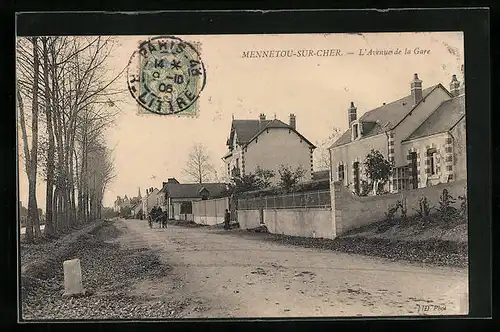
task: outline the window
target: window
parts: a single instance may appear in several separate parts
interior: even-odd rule
[[[354,186],[354,190],[357,195],[359,195],[360,191],[360,163],[358,162],[354,162],[353,167],[353,176]]]
[[[438,157],[436,149],[429,149],[428,152],[429,166],[430,174],[433,175],[437,174],[437,165]]]
[[[237,158],[236,161],[236,168],[239,169],[240,169],[239,158]]]
[[[339,165],[338,166],[338,181],[344,182],[345,177],[344,166],[345,165],[341,164]]]
[[[397,167],[393,169],[393,180],[392,184],[393,188],[393,191],[397,192],[405,189],[410,188],[409,183],[409,179],[411,170],[410,170],[409,166],[403,166],[401,167]]]
[[[181,202],[180,209],[180,213],[183,214],[192,214],[192,202],[190,201],[183,201],[185,202]]]

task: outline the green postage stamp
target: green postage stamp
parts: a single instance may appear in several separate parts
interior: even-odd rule
[[[205,85],[206,79],[206,73],[204,65],[200,57],[197,45],[191,44],[176,37],[168,36],[159,36],[140,43],[139,47],[131,56],[127,70],[128,89],[142,109],[154,113],[164,115],[195,115],[197,111],[197,100]]]

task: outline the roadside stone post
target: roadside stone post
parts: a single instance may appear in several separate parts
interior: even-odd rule
[[[64,274],[64,285],[65,289],[64,296],[76,296],[85,294],[85,290],[83,289],[81,267],[79,259],[68,260],[63,262]]]

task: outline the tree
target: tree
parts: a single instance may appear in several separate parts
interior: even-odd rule
[[[314,162],[315,170],[330,170],[330,157],[329,148],[339,137],[341,133],[340,129],[336,127],[333,127],[330,135],[325,139],[316,143],[317,147],[313,153]]]
[[[23,141],[25,168],[29,183],[28,202],[28,214],[26,226],[26,242],[32,242],[36,238],[40,237],[41,233],[39,223],[38,207],[36,197],[37,171],[38,145],[38,119],[39,105],[38,101],[39,85],[39,76],[40,62],[38,50],[38,41],[37,37],[32,37],[28,39],[31,43],[33,55],[31,65],[33,72],[33,78],[30,91],[32,96],[31,113],[31,152],[29,148],[28,137],[26,126],[27,120],[25,116],[23,99],[21,94],[22,88],[18,78],[17,83],[17,97],[19,113],[20,117],[21,133]]]
[[[272,182],[271,182],[275,175],[275,172],[271,170],[263,169],[258,166],[255,172],[256,177],[260,180],[260,185],[261,189],[264,189],[270,187]]]
[[[365,174],[369,180],[374,189],[374,194],[377,194],[381,185],[383,185],[388,181],[392,167],[390,163],[384,157],[380,152],[380,151],[372,149],[366,157],[364,162]]]
[[[305,170],[299,165],[294,171],[290,166],[281,165],[278,171],[279,175],[279,186],[286,192],[290,192],[293,188],[293,187],[297,185],[305,174]]]
[[[25,165],[29,169],[28,180],[36,179],[37,171],[41,173],[47,183],[46,198],[46,225],[44,233],[49,236],[58,231],[66,229],[78,222],[83,222],[100,213],[96,207],[94,215],[90,213],[90,199],[94,198],[93,207],[99,206],[100,189],[106,186],[106,180],[103,176],[104,186],[93,186],[94,193],[89,192],[89,178],[92,174],[88,160],[94,148],[104,142],[104,132],[112,122],[117,113],[113,108],[117,101],[116,96],[127,91],[121,85],[118,89],[112,86],[123,73],[126,67],[116,75],[109,73],[107,65],[114,43],[113,37],[57,36],[59,37],[18,37],[16,69],[18,89],[18,101],[23,142]],[[23,100],[31,101],[31,132],[27,134],[24,107]],[[30,202],[36,199],[32,185],[30,185]],[[34,220],[35,238],[40,236],[36,220]],[[28,227],[26,237],[33,237],[32,227]],[[30,152],[28,138],[32,139]],[[38,116],[39,110],[45,116]],[[78,191],[78,203],[76,197]]]
[[[238,176],[233,178],[233,187],[234,185],[233,192],[236,193],[240,193],[242,192],[258,190],[262,188],[261,181],[256,175],[257,174],[253,174],[249,173],[251,174],[246,174],[242,176]]]
[[[188,160],[186,166],[183,170],[183,173],[193,181],[200,183],[204,183],[210,181],[213,177],[215,169],[213,165],[210,161],[209,153],[202,143],[196,143],[189,154]]]
[[[222,167],[221,166],[218,170],[214,170],[214,181],[218,183],[229,183],[231,180],[231,178],[229,174],[228,174],[225,166]]]

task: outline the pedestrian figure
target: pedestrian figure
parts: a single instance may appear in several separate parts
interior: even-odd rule
[[[157,216],[160,228],[163,228],[164,224],[163,223],[163,212],[161,208],[162,207],[158,207],[156,211],[157,211]]]
[[[230,218],[230,214],[228,210],[229,209],[225,209],[224,220],[224,229],[228,230],[229,228]]]

